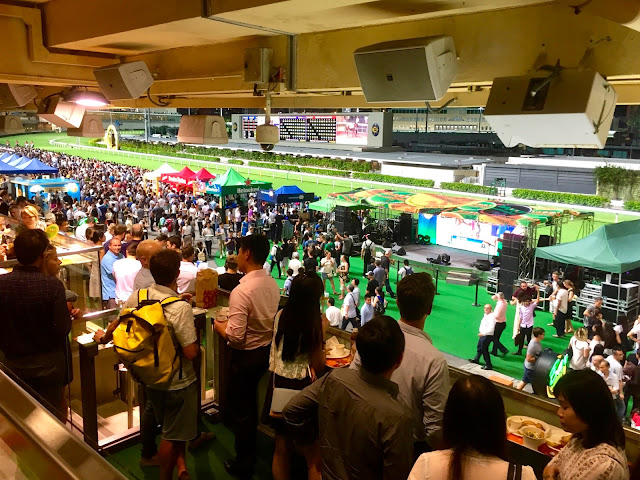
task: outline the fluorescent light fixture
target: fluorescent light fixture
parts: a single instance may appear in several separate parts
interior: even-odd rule
[[[73,90],[64,95],[64,100],[70,102],[87,107],[99,107],[109,105],[109,102],[102,93],[88,90]]]

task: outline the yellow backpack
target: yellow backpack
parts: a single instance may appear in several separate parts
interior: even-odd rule
[[[118,325],[113,333],[113,341],[114,349],[120,360],[132,374],[136,378],[145,385],[160,388],[168,388],[175,374],[179,372],[180,378],[182,377],[182,361],[181,350],[175,346],[164,315],[164,307],[171,304],[182,300],[177,297],[170,297],[160,301],[148,299],[148,289],[141,289],[138,293],[138,306],[134,308],[126,308],[121,312]]]

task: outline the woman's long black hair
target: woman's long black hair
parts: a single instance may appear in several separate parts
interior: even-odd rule
[[[472,451],[506,460],[506,446],[507,438],[504,403],[497,389],[490,380],[484,377],[475,375],[458,379],[451,389],[446,404],[443,421],[443,432],[445,445],[452,450],[449,468],[449,480],[458,480],[464,478],[464,456]]]
[[[288,300],[280,315],[275,341],[277,346],[283,338],[282,360],[286,362],[293,362],[298,355],[311,354],[322,345],[322,324],[320,304],[320,299],[324,292],[322,280],[315,272],[306,272],[296,276],[292,281]]]
[[[587,369],[583,370],[571,371],[561,377],[554,388],[554,394],[556,398],[561,397],[569,403],[578,417],[589,426],[587,431],[579,435],[585,449],[592,448],[599,444],[606,443],[616,448],[625,449],[625,439],[623,429],[615,410],[612,396],[603,378],[595,372]]]

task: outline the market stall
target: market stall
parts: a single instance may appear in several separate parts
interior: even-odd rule
[[[166,163],[165,163],[157,169],[153,171],[147,172],[143,174],[143,179],[146,181],[153,181],[155,185],[155,190],[157,194],[159,191],[159,181],[162,174],[171,173],[177,173],[177,170]]]
[[[259,192],[261,190],[266,190],[271,189],[272,185],[270,182],[256,181],[248,179],[239,174],[235,169],[231,168],[222,175],[218,176],[214,179],[208,181],[206,185],[205,192],[211,194],[220,196],[221,203],[223,207],[227,204],[226,197],[233,195],[246,195]]]
[[[61,192],[69,194],[73,199],[80,200],[80,185],[77,180],[62,178],[40,179],[26,179],[17,177],[11,180],[18,195],[29,198],[33,198],[37,192],[41,192],[45,201],[49,201],[49,195],[54,193]],[[3,167],[0,167],[1,172]]]
[[[258,194],[258,200],[270,203],[275,203],[276,205],[283,204],[298,203],[310,201],[311,202],[315,200],[316,196],[312,193],[307,193],[305,192],[297,186],[292,185],[290,186],[283,186],[275,190],[261,190]]]
[[[173,173],[165,173],[160,176],[160,181],[171,185],[176,188],[182,189],[192,187],[195,181],[197,180],[196,173],[192,171],[189,167],[184,167],[181,171]]]

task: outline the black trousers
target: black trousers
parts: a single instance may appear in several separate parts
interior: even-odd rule
[[[212,240],[205,240],[205,247],[207,252],[207,256],[210,257],[212,256]]]
[[[474,359],[477,363],[482,355],[485,362],[486,366],[491,367],[492,365],[490,356],[489,351],[489,346],[493,340],[493,335],[486,335],[478,338],[477,351],[476,355]]]
[[[520,333],[522,334],[520,338],[520,341],[517,346],[518,348],[517,353],[521,353],[522,350],[524,345],[525,337],[526,337],[527,344],[531,341],[532,335],[533,326],[529,327],[524,327],[520,326]]]
[[[502,353],[507,353],[508,349],[500,341],[500,339],[502,334],[506,328],[506,322],[496,322],[495,329],[493,339],[493,343],[492,354],[496,356],[499,349]]]
[[[559,309],[553,321],[554,327],[556,330],[556,334],[559,338],[565,335],[565,319],[567,314],[563,313]]]
[[[281,277],[281,272],[280,261],[279,261],[274,258],[274,259],[271,260],[270,269],[271,267],[271,275],[273,275],[274,270],[274,266],[278,266],[277,267],[279,273],[279,277]]]
[[[241,350],[231,349],[231,372],[229,386],[229,400],[231,407],[231,415],[234,427],[236,458],[238,464],[251,471],[256,463],[256,439],[258,419],[257,406],[257,390],[259,381],[267,370],[269,362],[270,346],[268,345],[254,350]]]

